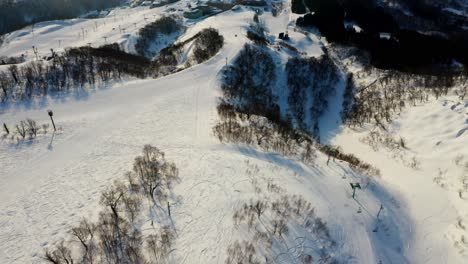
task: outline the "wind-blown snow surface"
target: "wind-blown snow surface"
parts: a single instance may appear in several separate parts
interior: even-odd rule
[[[301,194],[316,207],[318,215],[325,219],[338,246],[334,256],[345,263],[464,263],[451,244],[449,228],[455,225],[457,213],[453,203],[459,203],[456,208],[466,208],[466,204],[454,197],[447,198],[446,191],[434,184],[431,176],[425,176],[423,172],[406,168],[383,153],[374,153],[355,139],[361,135],[355,132],[333,130],[327,139],[342,146],[346,152],[355,153],[365,161],[374,164],[383,171],[383,180],[376,178],[369,179],[352,171],[345,163],[332,161],[327,165],[327,158],[319,154],[315,166],[307,166],[296,160],[242,146],[221,144],[212,134],[212,128],[217,119],[216,106],[220,93],[217,82],[217,73],[226,63],[225,58],[232,59],[247,41],[244,29],[251,22],[254,13],[246,8],[202,20],[193,25],[181,39],[187,38],[203,28],[211,26],[219,29],[226,42],[220,53],[208,62],[160,79],[121,82],[108,88],[73,94],[65,97],[44,99],[2,109],[1,121],[13,124],[27,117],[43,122],[48,122],[47,109],[54,109],[56,123],[64,130],[59,134],[40,137],[30,142],[15,144],[0,141],[0,263],[37,263],[48,245],[62,238],[69,238],[66,232],[83,217],[95,217],[101,192],[116,179],[122,179],[124,172],[130,170],[134,157],[139,154],[144,144],[155,145],[166,153],[167,159],[175,162],[180,171],[180,182],[176,184],[174,192],[179,197],[171,209],[178,236],[173,251],[173,263],[223,263],[230,243],[243,237],[233,225],[232,217],[234,210],[246,200],[256,196],[253,186],[256,180],[261,185],[270,179],[293,194]],[[412,151],[423,152],[435,142],[418,139],[417,135],[433,139],[432,133],[416,133],[420,123],[408,124],[425,115],[431,107],[410,109],[398,124]],[[428,170],[439,164],[449,165],[450,156],[445,157],[443,163],[438,163],[437,156],[452,152],[450,148],[466,141],[466,134],[457,130],[454,137],[442,137],[442,151],[427,158]],[[311,55],[321,50],[315,35],[310,40],[297,33],[291,33],[293,40],[300,50]],[[31,42],[15,38],[0,49],[0,54],[20,53],[29,48]],[[68,30],[64,27],[59,31],[49,31],[41,41],[40,49],[46,52],[48,44],[57,40],[49,33],[64,40]],[[279,18],[264,15],[266,25],[286,28],[290,22],[287,9]],[[322,119],[323,127],[335,127],[339,117],[337,109],[328,113],[329,123]],[[358,193],[356,200],[351,199],[350,182],[360,182],[365,188]],[[254,179],[246,172],[252,165],[260,169]],[[463,112],[455,120],[458,129],[463,129],[463,116]],[[381,205],[385,208],[378,222],[375,217]],[[441,128],[451,129],[452,123],[440,123]],[[427,127],[431,129],[438,123],[428,120]],[[79,41],[67,43],[76,46],[84,44]],[[465,145],[457,150],[462,153],[467,150]],[[277,29],[270,29],[271,34],[277,35]],[[333,102],[329,106],[339,106],[339,101]],[[141,14],[154,11],[142,10]],[[295,241],[289,241],[292,249]],[[456,106],[462,112],[463,106]]]

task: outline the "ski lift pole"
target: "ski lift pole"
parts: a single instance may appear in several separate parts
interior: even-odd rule
[[[36,46],[32,46],[33,51],[35,55],[37,62],[39,60],[37,47]]]
[[[377,215],[377,219],[379,219],[380,214],[383,209],[383,205],[381,204],[380,208]]]
[[[50,117],[52,124],[54,128],[54,131],[56,131],[56,127],[53,119],[53,111],[52,110],[48,110],[48,114]]]
[[[170,204],[171,203],[167,202],[167,206],[168,212],[169,217],[171,217],[171,211]]]

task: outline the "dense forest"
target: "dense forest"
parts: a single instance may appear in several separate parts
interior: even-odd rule
[[[321,0],[307,1],[293,0],[292,5],[293,12],[306,15],[297,19],[297,24],[304,27],[311,26],[317,27],[323,36],[335,43],[354,45],[370,53],[371,62],[374,66],[385,69],[393,69],[415,73],[426,73],[437,74],[452,67],[454,60],[467,66],[468,62],[468,35],[464,29],[458,26],[462,21],[451,19],[440,12],[432,12],[434,5],[418,5],[418,12],[423,14],[438,22],[441,31],[429,33],[417,31],[402,27],[389,11],[372,0],[363,0],[355,1]],[[354,27],[346,26],[346,22],[355,22],[362,30],[358,32]],[[380,33],[386,33],[386,37],[382,37]]]
[[[116,6],[122,4],[125,0],[76,0],[72,1],[66,0],[40,0],[26,1],[4,0],[0,0],[0,35],[19,29],[25,26],[39,22],[50,20],[65,19],[76,17],[90,11],[99,10]]]

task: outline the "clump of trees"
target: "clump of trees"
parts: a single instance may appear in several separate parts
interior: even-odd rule
[[[390,152],[392,158],[400,160],[404,165],[414,169],[419,169],[420,162],[416,158],[412,153],[407,152],[407,144],[405,139],[401,137],[396,138],[386,131],[382,131],[381,129],[376,129],[370,132],[369,132],[367,136],[361,138],[361,141],[371,146],[374,151],[384,148]]]
[[[184,28],[181,21],[177,18],[172,16],[164,16],[151,23],[140,29],[138,33],[139,37],[135,45],[135,50],[140,56],[144,56],[150,58],[154,57],[157,53],[151,49],[151,45],[158,40],[158,39],[181,30]]]
[[[10,126],[4,122],[1,128],[4,131],[1,133],[1,139],[5,139],[11,141],[9,142],[14,142],[18,143],[27,140],[33,140],[39,136],[47,134],[49,132],[50,128],[49,124],[45,123],[46,124],[39,124],[33,119],[28,118],[20,121],[17,125]],[[61,130],[61,128],[58,129]]]
[[[175,67],[180,63],[180,56],[182,53],[184,47],[189,43],[190,43],[199,37],[200,33],[199,31],[198,33],[184,41],[175,43],[168,46],[162,49],[153,61],[151,66],[153,74],[157,75],[155,76],[168,74],[174,71]]]
[[[167,199],[168,195],[167,191],[171,189],[171,185],[178,175],[178,171],[174,163],[167,162],[164,157],[164,153],[157,148],[147,144],[143,149],[143,155],[137,157],[134,162],[133,169],[133,173],[128,174],[127,176],[135,191],[136,186],[140,186],[140,192],[144,194],[149,198],[153,200]]]
[[[301,129],[307,130],[312,132],[314,136],[318,136],[318,122],[320,117],[328,106],[328,97],[333,94],[340,77],[339,71],[337,67],[326,53],[318,58],[313,57],[307,58],[294,57],[288,60],[285,70],[287,75],[287,80],[289,93],[288,100],[292,115]],[[308,110],[309,114],[305,114]],[[310,131],[310,127],[314,129]]]
[[[279,107],[276,103],[277,99],[273,94],[272,89],[276,77],[274,61],[269,52],[262,48],[246,44],[231,65],[225,67],[222,71],[221,85],[223,96],[217,108],[220,120],[213,128],[214,134],[223,142],[240,143],[257,146],[265,151],[274,151],[286,156],[298,158],[306,163],[312,164],[316,156],[316,149],[329,156],[349,163],[352,168],[368,175],[379,175],[379,170],[351,155],[342,153],[339,149],[330,146],[322,145],[317,141],[318,129],[318,119],[327,108],[327,98],[333,94],[341,75],[339,70],[326,51],[320,58],[305,58],[295,57],[290,59],[286,66],[286,70],[289,94],[288,99],[290,115],[281,116]],[[348,116],[348,109],[353,109],[354,101],[348,101],[342,116]],[[349,82],[345,94],[354,94],[354,83]],[[306,111],[310,114],[306,121]],[[347,79],[352,81],[352,74]],[[313,130],[309,129],[312,123]]]
[[[189,67],[194,63],[201,63],[215,55],[222,47],[224,43],[224,38],[216,29],[210,28],[202,30],[186,40],[172,44],[165,48],[163,48],[153,61],[151,67],[154,76],[156,76],[169,74],[173,72],[182,70],[183,68],[176,69],[176,66],[180,64],[184,47],[193,41],[195,48],[192,57],[186,63],[185,67]]]
[[[317,148],[323,153],[327,155],[330,158],[336,159],[347,162],[351,168],[357,171],[362,174],[370,176],[380,176],[380,170],[367,163],[362,161],[352,154],[347,154],[342,152],[342,150],[338,147],[333,146],[329,145],[319,145]]]
[[[244,203],[234,212],[233,219],[235,227],[246,233],[246,239],[242,241],[235,240],[227,250],[228,255],[225,263],[229,264],[244,263],[270,263],[278,261],[289,262],[300,260],[301,263],[334,263],[333,251],[337,247],[336,243],[332,238],[329,230],[324,220],[317,216],[314,207],[301,196],[284,194],[280,196],[268,184],[269,198],[253,200]],[[271,193],[275,195],[270,198]]]
[[[222,72],[223,77],[221,87],[226,101],[239,106],[247,113],[261,115],[267,115],[276,120],[280,119],[279,114],[279,107],[276,103],[276,98],[273,94],[272,89],[276,81],[275,64],[271,55],[267,50],[250,44],[245,44],[243,48],[234,60],[232,64],[224,68]]]
[[[174,228],[162,222],[160,226],[153,227],[153,232],[142,234],[140,228],[143,223],[141,216],[143,209],[154,210],[159,210],[158,215],[169,218],[170,214],[161,207],[167,201],[171,186],[177,177],[178,172],[174,164],[165,160],[164,153],[154,146],[146,145],[143,149],[143,153],[135,159],[133,170],[127,173],[127,181],[117,181],[110,187],[102,193],[100,203],[102,207],[97,222],[92,222],[84,218],[77,226],[71,228],[70,233],[73,239],[68,242],[62,241],[47,249],[43,257],[46,262],[55,264],[86,263],[166,263],[172,249],[176,235]],[[147,197],[151,204],[146,208],[142,202],[142,197]],[[78,242],[79,247],[74,246],[72,242]]]
[[[24,56],[10,57],[4,56],[0,56],[0,65],[18,64],[21,63],[25,62],[25,60]],[[0,45],[2,44],[0,39]]]
[[[247,32],[246,36],[256,45],[266,47],[269,43],[269,42],[265,33],[265,28],[264,24],[260,20],[258,14],[255,14],[252,22],[247,30]]]
[[[286,156],[291,156],[296,157],[307,163],[312,164],[316,156],[314,145],[314,141],[306,134],[298,130],[293,129],[291,124],[285,121],[281,121],[273,122],[266,117],[253,114],[242,110],[226,103],[221,103],[218,107],[218,113],[221,121],[213,128],[214,134],[223,142],[240,143],[254,145],[266,151],[274,151],[282,154]]]
[[[392,151],[397,151],[401,150],[406,149],[406,141],[402,138],[397,139],[393,137],[387,133],[383,133],[378,130],[376,130],[369,132],[369,134],[362,140],[366,143],[370,146],[371,146],[374,151],[376,151],[381,147],[383,147]]]
[[[391,122],[395,116],[403,110],[408,105],[414,105],[426,102],[432,97],[438,98],[443,95],[445,95],[454,88],[458,88],[456,92],[462,100],[466,96],[468,75],[464,72],[453,74],[431,75],[413,74],[395,71],[384,71],[379,74],[382,76],[366,86],[362,86],[356,85],[352,75],[348,75],[348,84],[346,88],[342,116],[344,122],[351,126],[362,126],[367,123],[374,123],[386,131],[386,124]]]
[[[253,42],[255,44],[259,46],[267,46],[268,44],[268,40],[263,36],[252,30],[247,30],[247,35],[246,33],[247,38]]]
[[[194,42],[194,46],[193,55],[194,59],[197,63],[201,63],[207,60],[215,55],[222,47],[224,43],[224,37],[219,34],[218,30],[212,28],[208,28],[201,31],[199,35]]]

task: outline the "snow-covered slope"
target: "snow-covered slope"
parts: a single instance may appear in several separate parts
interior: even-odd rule
[[[217,74],[226,63],[233,59],[246,42],[245,29],[251,23],[254,12],[247,7],[205,19],[189,22],[187,31],[179,40],[187,39],[203,28],[214,27],[224,36],[225,43],[220,53],[207,62],[159,79],[125,80],[107,88],[80,92],[21,103],[1,109],[0,121],[15,124],[28,117],[43,123],[48,122],[47,109],[54,109],[55,120],[61,131],[55,135],[50,134],[16,144],[0,140],[0,263],[40,263],[45,249],[60,238],[71,239],[67,231],[83,217],[95,218],[101,192],[131,169],[133,159],[145,144],[155,145],[166,153],[168,159],[175,162],[180,171],[180,179],[174,190],[177,197],[172,207],[177,236],[171,256],[172,263],[224,263],[229,245],[246,237],[242,230],[234,225],[232,217],[236,209],[251,198],[271,199],[280,198],[266,192],[268,183],[275,183],[291,194],[301,195],[316,208],[316,213],[325,220],[336,245],[332,256],[341,263],[465,263],[468,255],[456,251],[466,250],[463,238],[467,216],[466,193],[457,194],[463,183],[460,178],[467,169],[457,165],[467,163],[466,124],[467,104],[440,100],[428,105],[408,109],[393,126],[391,131],[406,138],[409,152],[420,160],[420,169],[413,170],[384,150],[376,152],[359,140],[367,131],[354,131],[340,127],[339,112],[341,90],[337,91],[336,100],[330,102],[328,112],[321,121],[322,138],[382,170],[382,177],[369,177],[352,170],[347,163],[336,160],[327,161],[327,157],[320,152],[313,165],[247,146],[220,143],[211,130],[218,118],[216,107],[220,94]],[[35,27],[33,37],[27,29],[11,33],[0,50],[0,55],[16,55],[26,52],[34,44],[42,55],[48,54],[50,47],[56,49],[60,39],[62,46],[101,45],[106,41],[126,43],[144,22],[144,16],[162,15],[165,7],[153,9],[142,8],[117,10],[106,18],[95,20],[77,20],[41,23]],[[292,17],[287,9],[276,18],[266,13],[260,16],[272,37],[288,29],[295,47],[309,56],[321,55],[321,42],[315,34],[307,36],[292,29]],[[313,242],[291,239],[284,242],[283,254],[291,254]],[[358,191],[356,199],[352,199],[350,183],[360,182],[364,189]],[[278,51],[278,65],[284,64],[288,52]],[[276,263],[299,263],[299,260],[283,259],[277,255]],[[81,28],[87,29],[84,40],[78,38]],[[95,33],[93,27],[95,21],[102,22]],[[119,32],[119,25],[127,29],[125,34]],[[147,224],[153,220],[144,215]]]
[[[139,29],[152,22],[157,18],[163,15],[179,13],[181,12],[170,12],[165,9],[172,8],[181,10],[186,7],[181,1],[170,5],[152,9],[147,7],[127,8],[117,8],[113,10],[106,16],[102,18],[90,19],[84,19],[80,18],[69,20],[52,21],[42,22],[5,35],[4,43],[0,47],[0,54],[10,56],[18,56],[23,54],[30,59],[34,59],[35,55],[32,49],[33,45],[37,48],[39,57],[47,56],[51,55],[50,49],[57,51],[62,51],[67,47],[77,47],[90,45],[96,47],[106,44],[119,43],[127,51],[134,52],[133,47]]]
[[[413,240],[407,246],[407,251],[416,263],[466,263],[467,251],[465,224],[467,220],[466,185],[466,179],[468,175],[467,160],[468,148],[466,132],[468,128],[467,118],[468,110],[468,102],[461,102],[457,97],[451,96],[422,105],[408,109],[389,127],[391,137],[404,137],[408,149],[400,150],[390,150],[379,144],[375,150],[361,140],[368,136],[369,131],[365,130],[358,131],[347,129],[331,140],[333,144],[341,146],[347,152],[353,152],[360,158],[367,161],[380,169],[387,188],[397,195],[397,199],[403,202],[400,208],[405,208],[410,214],[412,219],[409,228],[413,234]]]

